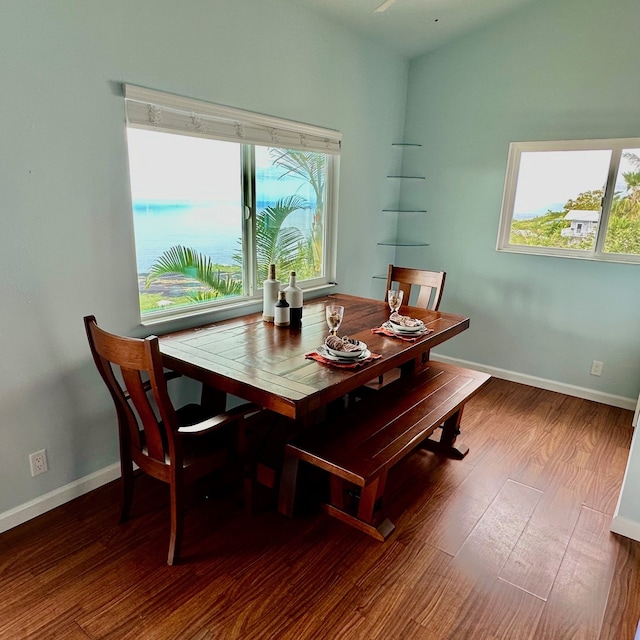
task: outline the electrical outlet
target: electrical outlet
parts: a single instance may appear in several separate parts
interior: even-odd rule
[[[597,376],[601,376],[603,368],[603,362],[594,360],[592,363],[591,372],[590,370],[591,375]]]
[[[32,478],[33,477],[48,471],[48,467],[46,454],[46,450],[40,450],[42,451],[35,452],[29,455],[29,459]]]

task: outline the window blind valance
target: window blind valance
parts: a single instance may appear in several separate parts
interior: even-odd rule
[[[235,142],[335,154],[339,154],[341,146],[341,132],[273,117],[184,97],[132,85],[124,84],[124,90],[127,124],[135,127]]]

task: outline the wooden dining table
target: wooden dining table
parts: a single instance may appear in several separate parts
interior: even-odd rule
[[[303,421],[319,409],[361,387],[371,380],[400,366],[405,376],[417,372],[427,362],[429,350],[469,328],[469,318],[455,314],[403,306],[400,313],[422,320],[430,332],[410,341],[371,332],[388,320],[390,311],[386,302],[339,293],[305,301],[301,329],[278,327],[262,321],[262,314],[256,313],[167,334],[160,337],[160,348],[165,366],[203,383],[203,389],[215,390],[212,402],[224,403],[225,394],[232,394],[296,421]],[[329,304],[340,304],[346,309],[338,335],[352,337],[366,343],[370,351],[380,357],[356,368],[342,368],[320,363],[304,357],[323,344],[328,332],[324,307]]]

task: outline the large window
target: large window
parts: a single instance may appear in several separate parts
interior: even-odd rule
[[[616,139],[612,140],[594,140],[512,143],[510,147],[497,248],[501,250],[623,262],[640,262],[640,139]]]
[[[269,264],[275,263],[278,277],[286,282],[290,271],[295,270],[302,288],[324,285],[335,278],[335,214],[337,163],[341,137],[337,132],[126,85],[125,92],[130,173],[141,317],[151,319],[260,299]]]

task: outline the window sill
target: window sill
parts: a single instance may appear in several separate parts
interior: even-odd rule
[[[199,309],[188,308],[180,311],[173,312],[161,312],[157,315],[141,318],[140,327],[161,327],[163,333],[229,319],[252,313],[258,313],[262,311],[262,296],[259,296],[218,306]],[[303,289],[304,300],[309,300],[332,292],[337,287],[337,283],[326,283]]]
[[[565,251],[557,251],[547,248],[538,248],[530,246],[525,250],[510,246],[506,247],[497,247],[497,252],[525,255],[529,255],[582,260],[627,264],[640,264],[640,255],[626,254],[606,254],[589,252],[581,253],[577,251],[573,252]]]

